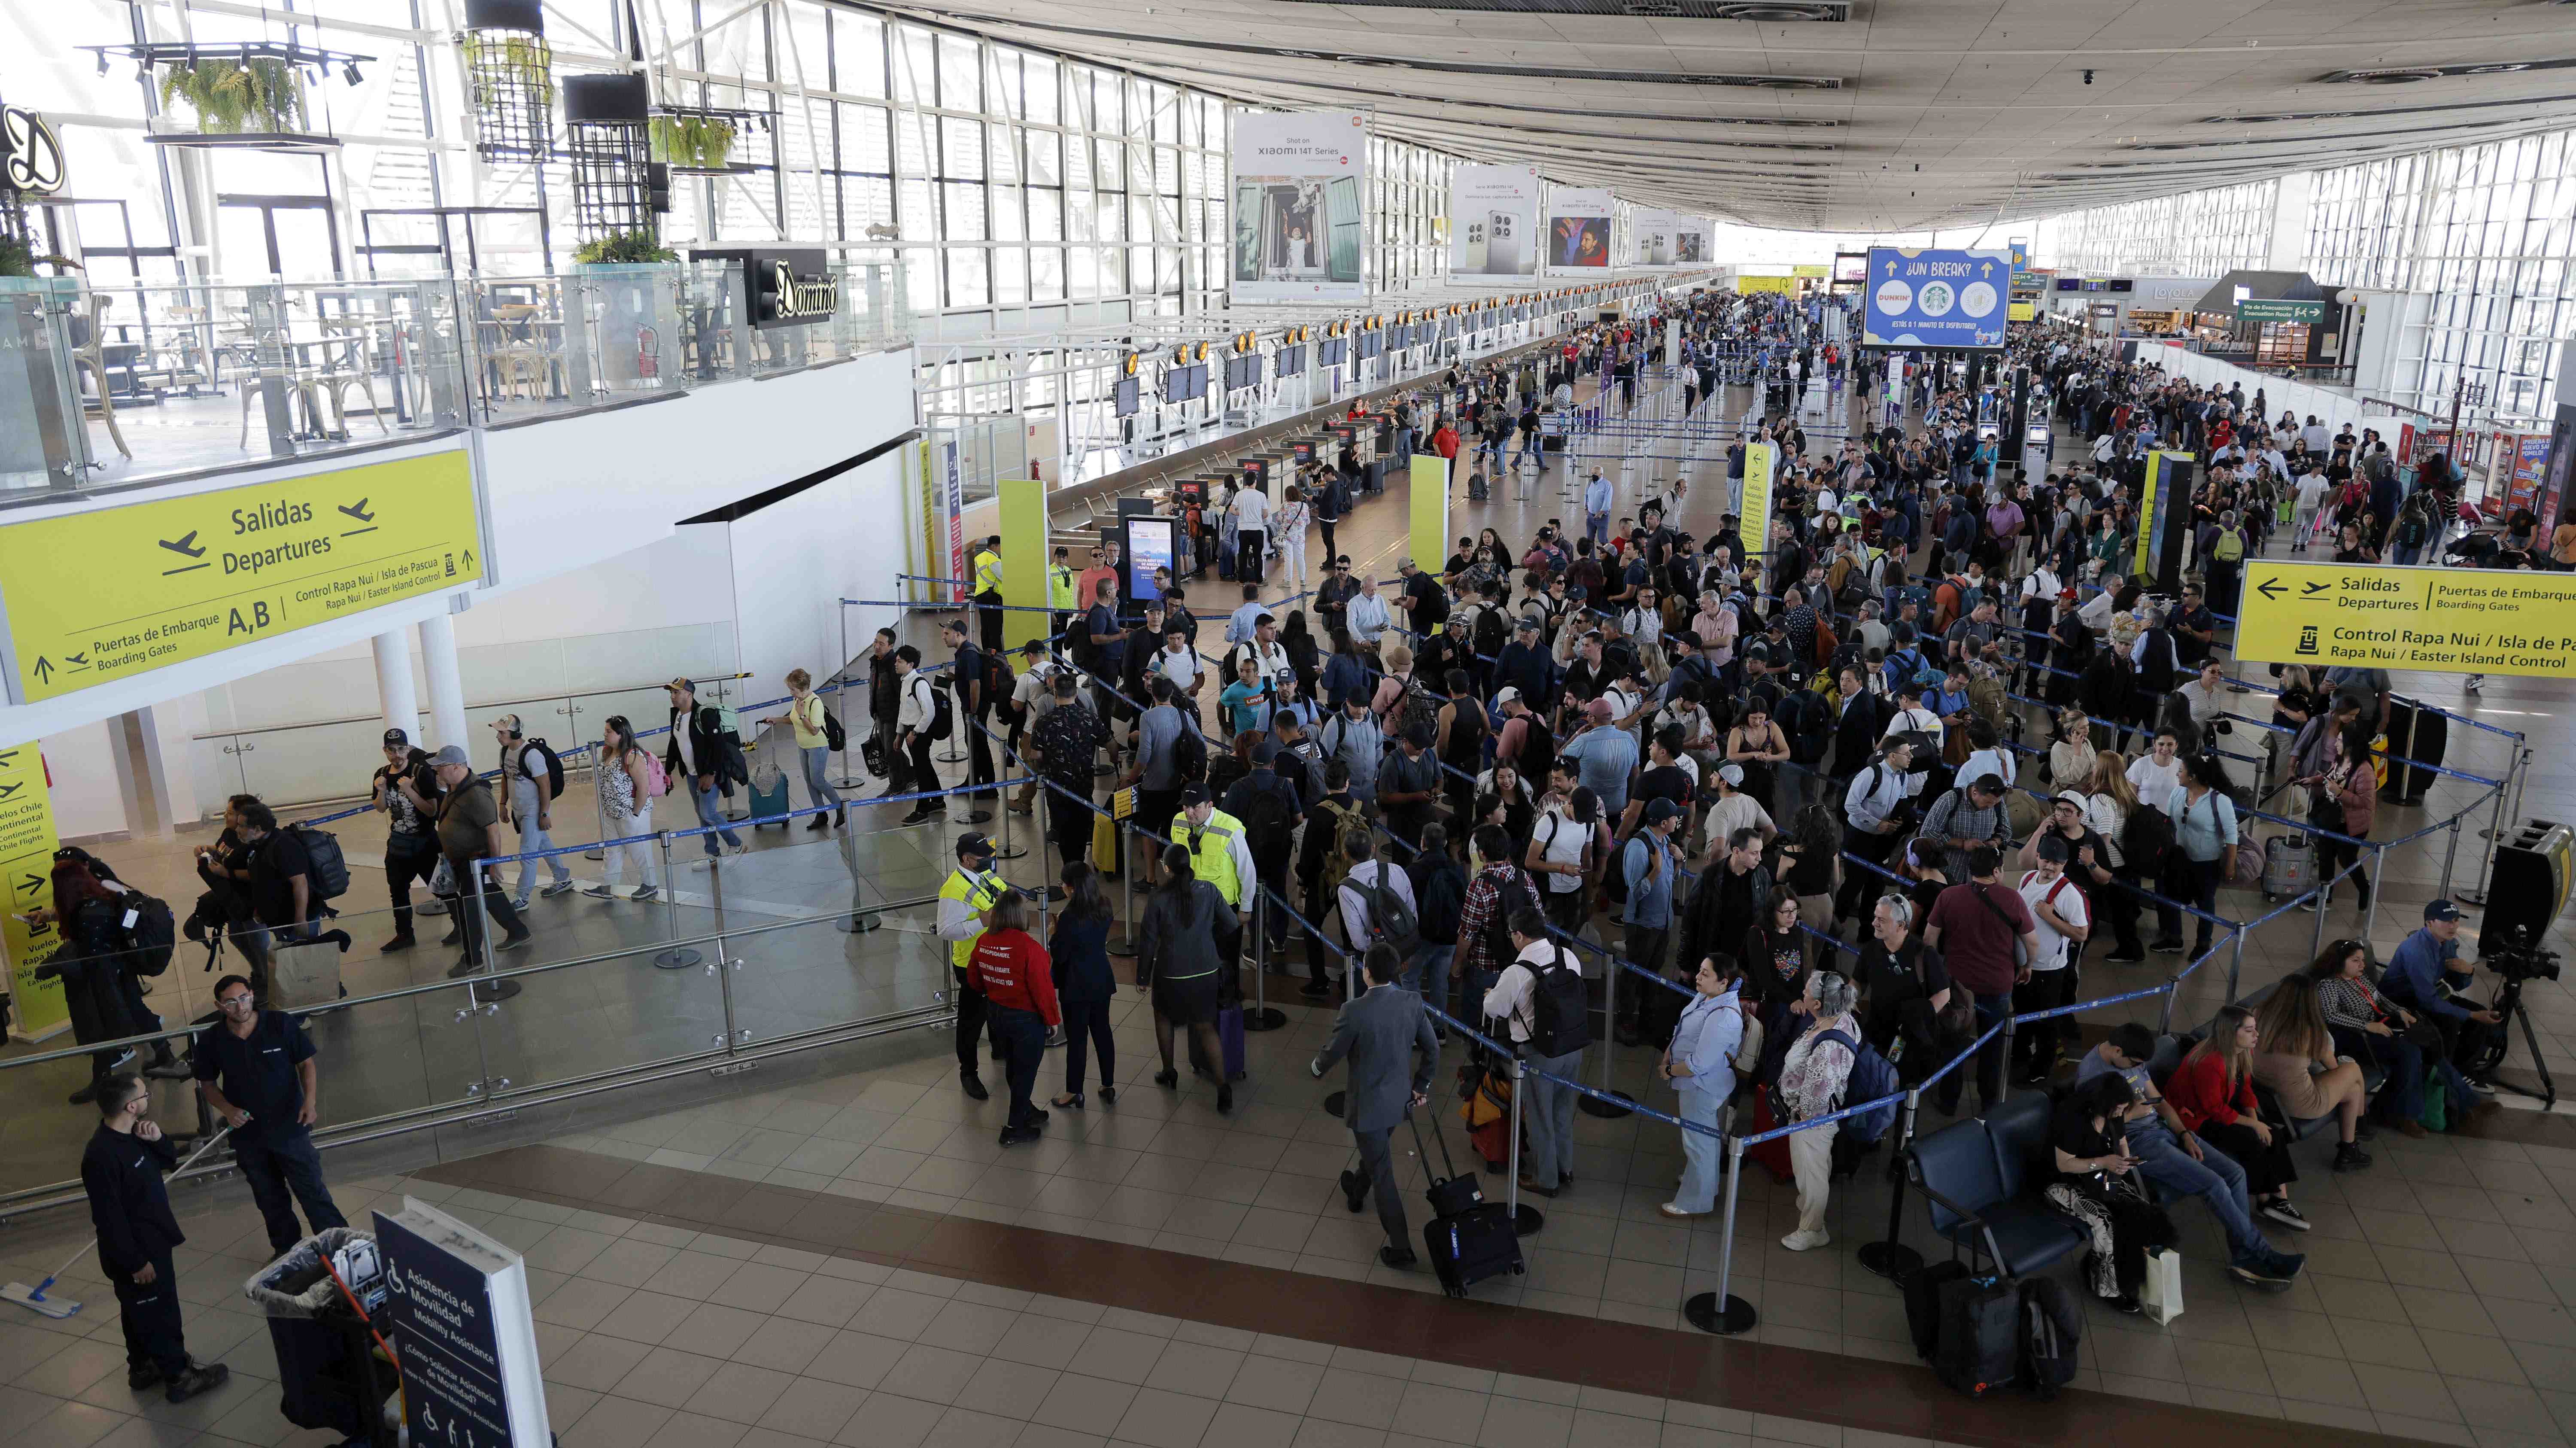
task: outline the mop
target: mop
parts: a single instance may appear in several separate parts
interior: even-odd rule
[[[77,1300],[45,1296],[62,1274],[95,1249],[98,1243],[94,1240],[82,1248],[33,1288],[15,1281],[0,1285],[0,1299],[26,1307],[50,1318],[67,1319],[77,1314],[83,1305]],[[227,1135],[231,1128],[225,1126],[207,1139],[169,1175],[182,1175]]]

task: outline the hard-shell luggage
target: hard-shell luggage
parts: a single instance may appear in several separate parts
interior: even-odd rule
[[[2021,1353],[2020,1295],[2013,1281],[1994,1275],[1978,1275],[1951,1280],[1939,1287],[1940,1325],[1932,1363],[1941,1381],[1971,1397],[1983,1397],[2017,1383]]]
[[[1225,1079],[1230,1082],[1246,1080],[1247,1075],[1244,1012],[1239,1005],[1223,1007],[1219,1012],[1217,1022]]]
[[[1447,1296],[1463,1297],[1475,1283],[1508,1273],[1518,1275],[1525,1271],[1515,1220],[1507,1203],[1484,1201],[1475,1176],[1456,1174],[1443,1137],[1440,1149],[1446,1176],[1434,1178],[1426,1194],[1435,1216],[1423,1226],[1425,1253]],[[1407,1117],[1428,1170],[1428,1153],[1422,1142],[1419,1122]]]
[[[2266,839],[2264,846],[2262,889],[2268,903],[2303,895],[2315,886],[2317,876],[2317,853],[2312,836],[2295,832]]]
[[[749,812],[755,828],[762,827],[776,816],[784,815],[789,807],[787,778],[783,772],[772,768],[753,778],[749,788]],[[793,828],[792,821],[774,821],[782,828]]]
[[[1745,1150],[1744,1157],[1763,1166],[1778,1184],[1787,1184],[1795,1180],[1787,1137],[1781,1137],[1754,1144]],[[1772,1106],[1771,1087],[1757,1084],[1756,1090],[1753,1134],[1770,1131],[1782,1124],[1775,1115]]]
[[[2385,759],[2382,797],[2393,802],[2417,802],[2439,776],[2428,766],[2439,767],[2445,759],[2449,718],[2428,707],[2420,708],[2391,697],[2383,727],[2387,753],[2412,762],[2399,764],[2396,758]]]

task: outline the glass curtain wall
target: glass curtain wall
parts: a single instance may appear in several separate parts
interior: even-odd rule
[[[2425,294],[2425,322],[2400,337],[2398,369],[2386,386],[2387,400],[2446,415],[2458,394],[2468,414],[2513,419],[2546,417],[2558,396],[2560,345],[2576,333],[2576,134],[2560,130],[2385,158],[2311,173],[2301,248],[2303,268],[2321,285]],[[2214,275],[2236,266],[2259,266],[2272,249],[2274,181],[2065,214],[2046,222],[2046,258],[2055,265],[2085,272]]]

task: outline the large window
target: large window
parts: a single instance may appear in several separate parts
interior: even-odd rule
[[[2269,250],[2279,183],[2266,181],[2085,210],[2049,219],[2045,260],[2056,268],[2095,275],[2218,276],[2233,269],[2262,267]]]

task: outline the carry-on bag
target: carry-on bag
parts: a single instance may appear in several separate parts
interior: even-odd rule
[[[1446,1177],[1434,1177],[1426,1195],[1435,1216],[1424,1227],[1425,1252],[1446,1294],[1462,1298],[1474,1283],[1507,1273],[1521,1275],[1526,1269],[1512,1212],[1506,1203],[1484,1201],[1475,1175],[1457,1175],[1443,1139],[1440,1147]],[[1428,1172],[1428,1148],[1423,1145],[1419,1122],[1407,1115]]]

